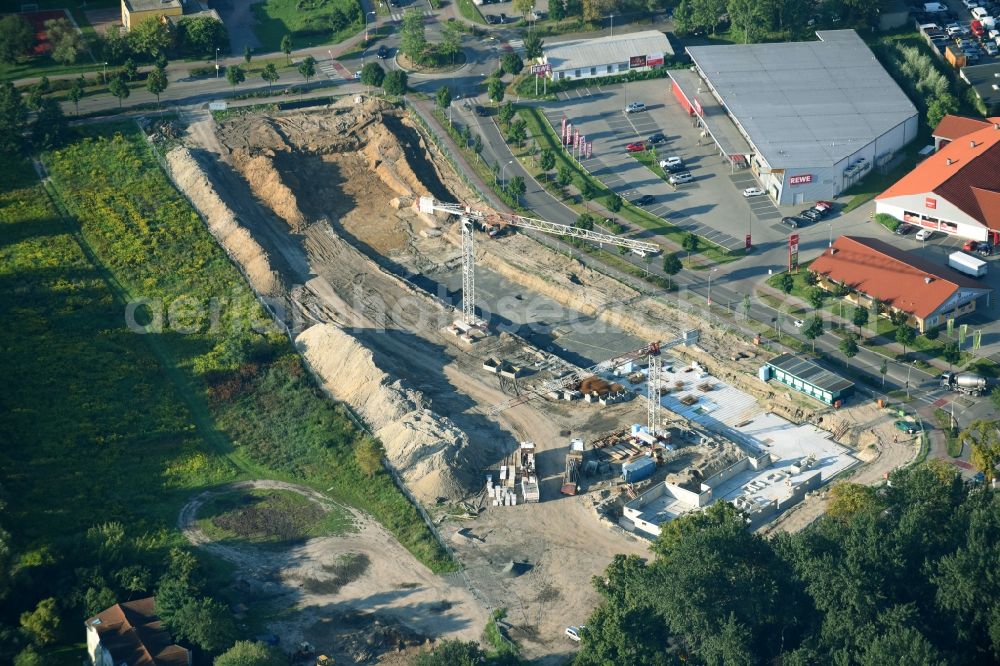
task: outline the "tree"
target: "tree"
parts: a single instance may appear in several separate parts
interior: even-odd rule
[[[931,98],[927,105],[926,116],[927,124],[931,129],[935,128],[946,115],[957,113],[959,107],[958,100],[951,94],[944,95]]]
[[[485,663],[486,655],[475,641],[463,642],[459,640],[444,640],[437,643],[431,650],[418,654],[412,662],[413,666],[479,666]]]
[[[949,341],[944,346],[942,350],[942,356],[947,363],[951,366],[959,362],[961,358],[961,353],[956,341]]]
[[[20,617],[20,625],[32,638],[37,645],[44,646],[55,642],[61,622],[60,615],[58,611],[56,599],[52,598],[47,598],[38,602],[34,610],[22,613]]]
[[[543,172],[550,172],[555,166],[555,156],[553,150],[546,148],[541,151],[539,159],[539,165]]]
[[[687,233],[682,240],[682,246],[687,252],[689,257],[692,252],[696,252],[699,247],[699,237],[692,233]]]
[[[515,118],[513,122],[509,125],[507,136],[508,143],[514,144],[520,147],[522,143],[526,140],[527,135],[526,124],[524,120],[520,118]]]
[[[267,63],[261,73],[261,78],[268,83],[268,90],[270,90],[272,85],[279,80],[280,76],[277,68],[274,63]],[[370,63],[375,64],[376,68],[378,64]]]
[[[67,98],[74,103],[76,115],[79,115],[79,102],[84,95],[86,84],[86,80],[82,75],[73,81],[73,82],[68,92]]]
[[[436,101],[438,106],[442,109],[447,109],[452,100],[452,96],[450,90],[447,86],[442,86],[438,88],[436,95]]]
[[[613,213],[618,213],[623,206],[623,200],[621,196],[615,193],[610,193],[605,199],[606,207]]]
[[[119,99],[120,110],[122,108],[123,100],[129,97],[130,91],[125,76],[122,72],[119,72],[114,75],[109,84],[109,92],[114,96]]]
[[[126,37],[127,44],[132,52],[136,54],[145,54],[154,59],[159,53],[167,51],[172,45],[174,37],[167,23],[156,17],[146,19],[132,25]]]
[[[814,287],[808,291],[807,299],[811,306],[816,309],[820,309],[824,303],[827,293],[825,290],[820,287]]]
[[[56,61],[65,64],[75,63],[78,55],[85,47],[82,34],[65,18],[49,19],[44,23],[48,40],[52,47],[51,57]]]
[[[427,46],[423,14],[419,9],[411,8],[404,12],[400,34],[400,50],[414,63],[422,63]]]
[[[515,11],[522,16],[523,20],[527,18],[528,14],[532,12],[535,4],[535,0],[513,0],[512,6]]]
[[[12,64],[28,53],[35,41],[35,35],[31,25],[24,17],[18,14],[9,14],[0,19],[0,62],[7,64]]]
[[[45,94],[50,93],[50,85],[48,77],[44,76],[37,83],[30,88],[26,99],[26,104],[29,109],[36,111],[40,108]]]
[[[103,37],[102,44],[102,54],[105,61],[112,65],[117,65],[124,61],[130,51],[126,35],[121,32],[120,27],[116,25],[112,25],[106,31]]]
[[[61,146],[67,133],[68,125],[59,102],[53,98],[46,98],[42,102],[36,113],[35,121],[32,127],[32,143],[36,148],[50,150]]]
[[[549,5],[549,13],[552,20],[557,22],[563,20],[566,16],[565,6],[563,0],[550,0]]]
[[[252,50],[249,45],[245,45],[243,53],[244,60],[246,65],[250,65],[252,58]]]
[[[513,75],[519,74],[522,70],[524,65],[523,61],[519,55],[512,51],[506,51],[501,58],[501,68],[503,72]]]
[[[505,87],[502,81],[497,78],[491,78],[488,83],[487,90],[489,99],[491,99],[496,105],[504,99]]]
[[[856,338],[852,332],[847,337],[842,340],[839,346],[840,351],[847,359],[848,366],[849,365],[850,359],[857,355],[859,348],[856,341]]]
[[[794,278],[790,272],[783,272],[778,276],[777,282],[780,289],[786,294],[790,294],[794,287]]]
[[[123,65],[121,71],[131,83],[138,74],[138,67],[132,58],[128,58]]]
[[[228,34],[224,25],[221,21],[209,16],[190,16],[179,19],[177,23],[177,42],[179,50],[184,53],[196,56],[214,56],[217,51],[229,53],[229,41]]]
[[[914,329],[903,324],[896,329],[895,338],[896,342],[903,346],[903,355],[906,356],[906,348],[914,342],[916,335]]]
[[[515,110],[512,102],[508,101],[501,106],[498,111],[498,121],[500,125],[505,126],[510,123],[515,113]]]
[[[300,63],[298,67],[298,71],[305,79],[307,84],[316,73],[316,59],[312,56],[306,56]]]
[[[226,68],[226,79],[232,86],[235,95],[237,85],[244,82],[246,78],[244,70],[238,65],[231,65]]]
[[[664,255],[662,268],[667,278],[668,291],[671,287],[671,278],[680,272],[683,267],[680,259],[676,253],[671,252]]]
[[[357,446],[355,452],[355,457],[359,467],[364,474],[370,478],[375,476],[382,468],[382,461],[384,454],[384,450],[378,441],[371,437],[364,437]]]
[[[173,636],[178,639],[189,641],[209,653],[219,653],[233,644],[237,635],[236,625],[226,606],[208,597],[198,599],[191,599],[175,612],[167,624]]]
[[[768,15],[769,7],[758,0],[728,0],[727,9],[733,26],[743,34],[743,44],[760,41],[768,26]]]
[[[214,666],[286,666],[288,662],[287,657],[279,651],[260,642],[237,641],[232,647],[215,659]]]
[[[29,645],[15,656],[13,662],[13,666],[44,666],[45,662],[44,658],[34,649],[34,647]]]
[[[401,96],[407,92],[408,88],[408,77],[405,71],[397,70],[393,70],[386,73],[384,80],[383,87],[386,93],[390,95]]]
[[[824,324],[822,319],[819,315],[814,315],[803,328],[802,333],[812,344],[812,349],[815,353],[815,340],[823,334],[824,330]]]
[[[290,56],[293,49],[292,39],[290,34],[287,34],[282,37],[280,44],[280,49],[286,56],[286,64],[290,64]]]
[[[523,39],[523,47],[525,51],[526,58],[529,60],[533,60],[542,57],[544,41],[539,36],[537,32],[531,32]]]
[[[168,65],[168,60],[166,56],[162,54],[158,54],[154,61],[154,66],[157,68],[165,71]]]
[[[462,34],[461,29],[457,21],[449,21],[444,24],[441,41],[438,47],[438,52],[446,57],[450,57],[454,65],[455,56],[461,51],[461,42]]]
[[[365,86],[381,87],[385,79],[385,72],[379,63],[375,62],[368,62],[363,67],[361,71],[361,81]]]
[[[523,176],[515,175],[507,182],[507,193],[516,201],[518,201],[520,197],[524,195],[526,191],[526,185]]]
[[[893,325],[898,326],[896,327],[905,325],[909,317],[908,313],[901,310],[895,309],[889,310],[889,318]]]
[[[588,213],[581,213],[578,217],[573,226],[580,229],[587,230],[593,230],[594,226],[594,221],[593,216]]]
[[[813,271],[807,270],[803,272],[803,280],[807,286],[814,286],[818,283],[819,279],[817,275]]]
[[[859,306],[854,308],[852,316],[852,323],[858,327],[858,334],[861,335],[861,328],[867,324],[869,319],[869,313],[866,308]]]
[[[565,188],[567,186],[572,182],[572,170],[566,165],[561,165],[558,170],[557,175],[557,182],[560,186]]]
[[[972,423],[957,436],[960,444],[971,447],[970,462],[985,476],[987,481],[992,481],[996,476],[996,467],[1000,462],[1000,432],[998,432],[996,422],[985,420],[977,420]]]
[[[147,89],[150,93],[156,95],[158,104],[160,101],[160,95],[167,89],[169,82],[166,73],[161,68],[155,68],[149,72],[147,79]]]
[[[472,148],[474,152],[477,155],[477,159],[481,159],[481,155],[483,148],[483,143],[482,139],[480,135],[476,134],[473,138],[472,143]]]
[[[597,196],[598,190],[589,178],[585,177],[581,179],[579,190],[580,188],[581,195],[585,200],[589,201]]]

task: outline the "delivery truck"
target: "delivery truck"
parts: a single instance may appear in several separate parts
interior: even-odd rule
[[[948,265],[952,268],[967,275],[978,278],[986,275],[988,268],[987,262],[959,251],[950,254],[948,258]]]

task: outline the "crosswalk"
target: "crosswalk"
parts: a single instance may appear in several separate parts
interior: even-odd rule
[[[390,15],[392,21],[398,22],[402,21],[404,12],[395,12]],[[423,10],[422,15],[426,18],[432,18],[436,15],[432,11],[428,10]]]
[[[519,54],[519,55],[523,55],[524,51],[524,44],[522,39],[515,39],[504,42],[504,50],[511,50]]]
[[[338,61],[336,60],[325,59],[317,63],[319,71],[330,79],[342,79],[346,81],[354,81],[354,74]]]

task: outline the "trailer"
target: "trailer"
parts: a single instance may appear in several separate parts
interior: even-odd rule
[[[575,451],[571,451],[567,454],[563,482],[560,492],[565,495],[576,495],[579,491],[579,482],[583,458],[582,452]]]
[[[988,266],[987,262],[959,251],[950,254],[948,258],[948,265],[954,269],[969,276],[978,278],[986,275],[988,270]]]

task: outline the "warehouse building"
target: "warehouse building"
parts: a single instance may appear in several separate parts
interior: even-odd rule
[[[908,314],[907,324],[914,326],[922,333],[982,308],[989,308],[991,289],[976,281],[942,264],[931,261],[873,238],[842,236],[809,265],[808,270],[817,275],[821,287],[832,291],[836,285],[845,285],[851,290],[845,300],[870,309],[876,301],[882,304],[880,314],[886,316],[893,310]]]
[[[556,81],[622,75],[634,70],[644,71],[663,66],[666,58],[673,56],[673,49],[664,33],[654,30],[591,39],[572,40],[545,46],[541,62],[551,67],[550,78]]]
[[[720,151],[735,162],[749,165],[768,194],[781,205],[834,198],[872,170],[888,166],[899,151],[918,135],[918,115],[915,107],[853,30],[817,31],[818,41],[806,42],[688,47],[687,51],[694,62],[695,81],[686,73],[672,78],[672,93],[688,113],[699,118],[707,134],[716,140]],[[704,110],[714,103],[724,108],[726,115],[708,115]],[[742,140],[719,140],[735,133],[723,123],[734,125]],[[745,143],[746,154],[731,153]]]
[[[135,26],[146,20],[157,19],[162,16],[179,17],[184,13],[181,0],[121,0],[121,17],[122,23],[126,30],[130,30]]]
[[[973,240],[1000,243],[1000,129],[1000,116],[986,120],[946,116],[934,131],[935,144],[940,148],[876,198],[876,211],[917,226]]]
[[[839,407],[853,392],[854,383],[812,362],[794,354],[782,354],[767,362],[761,370],[761,379],[768,380],[772,378],[796,390],[827,404]]]

